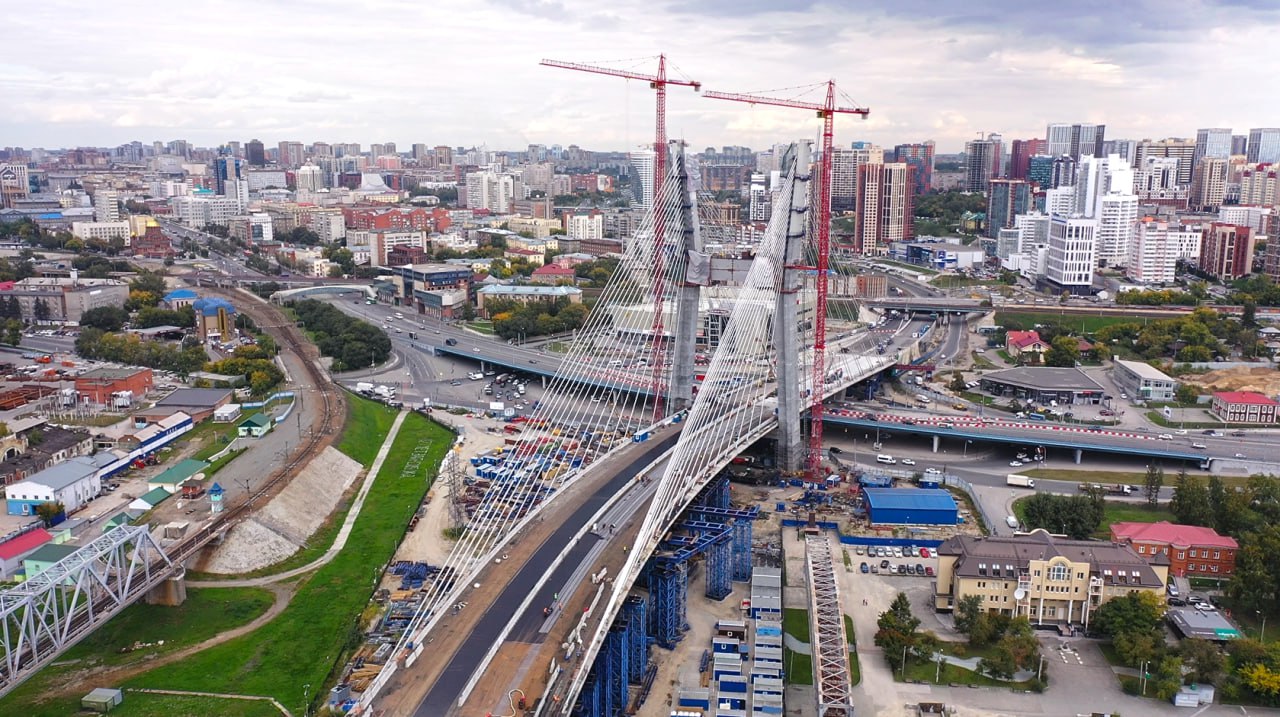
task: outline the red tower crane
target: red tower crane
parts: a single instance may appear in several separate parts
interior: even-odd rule
[[[871,110],[864,108],[842,107],[836,105],[836,86],[833,79],[826,83],[826,102],[821,104],[749,94],[706,91],[703,97],[756,104],[798,108],[814,111],[823,121],[822,147],[817,205],[817,266],[805,269],[816,269],[815,281],[817,290],[812,388],[816,395],[811,411],[810,441],[807,462],[807,470],[811,480],[818,480],[821,460],[822,438],[822,394],[825,383],[825,332],[829,268],[831,195],[834,115],[839,114],[856,114],[865,119]]]
[[[667,145],[666,120],[666,85],[687,86],[697,91],[702,87],[698,81],[671,78],[667,77],[665,55],[661,53],[658,57],[658,69],[655,75],[586,64],[544,59],[539,64],[546,66],[645,81],[656,92],[656,115],[654,153],[654,175],[652,179],[652,194],[655,202],[660,195],[665,174]],[[662,378],[665,365],[664,292],[664,224],[661,212],[655,212],[653,265],[654,283],[654,313],[652,329],[653,354],[651,358],[653,373],[651,389],[655,401],[654,418],[663,418],[665,389]]]

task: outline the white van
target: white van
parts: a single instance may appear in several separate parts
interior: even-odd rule
[[[1010,515],[1006,517],[1006,523],[1010,528],[1017,529],[1019,526],[1018,520],[1014,515]]]
[[[916,396],[916,401],[922,404],[928,404],[932,401],[930,398],[922,394]]]
[[[609,362],[608,366],[612,368],[617,368],[622,367],[623,363],[621,360],[616,359]]]
[[[876,460],[878,463],[889,464],[896,464],[897,461],[890,455],[885,454],[877,455]]]

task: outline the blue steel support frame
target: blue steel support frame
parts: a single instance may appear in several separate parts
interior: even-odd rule
[[[732,551],[731,534],[726,530],[706,551],[706,583],[705,596],[714,600],[722,600],[730,595],[732,591],[731,569],[733,558]]]
[[[634,595],[628,597],[624,605],[625,614],[629,622],[628,667],[627,681],[633,684],[638,684],[642,681],[644,673],[648,666],[649,654],[649,639],[647,633],[647,607],[645,601],[642,597]]]
[[[689,512],[697,520],[710,522],[719,519],[732,521],[733,539],[733,562],[732,581],[750,581],[752,566],[752,551],[753,523],[759,512],[757,507],[753,506],[747,509],[696,507]]]
[[[601,700],[601,683],[594,664],[579,694],[574,713],[575,717],[605,717]]]
[[[615,622],[606,638],[605,651],[608,655],[608,670],[604,681],[604,689],[610,693],[610,701],[616,711],[607,714],[624,711],[628,703],[628,665],[630,634],[631,629],[629,621],[621,620]]]
[[[648,587],[653,606],[654,638],[661,647],[672,649],[681,638],[686,621],[687,562],[680,560],[673,560],[658,558],[650,573]]]

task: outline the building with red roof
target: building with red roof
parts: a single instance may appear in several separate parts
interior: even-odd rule
[[[1048,346],[1040,337],[1037,331],[1007,331],[1006,336],[1006,343],[1005,347],[1010,357],[1015,359],[1025,354],[1030,358],[1035,360],[1048,350]]]
[[[42,546],[52,541],[53,537],[45,528],[37,528],[0,543],[0,580],[10,580],[17,571],[22,568],[22,562],[24,558]]]
[[[553,263],[551,264],[546,264],[534,270],[531,275],[531,281],[535,283],[548,284],[554,285],[563,281],[573,282],[575,278],[575,270],[571,267]]]
[[[1252,423],[1267,424],[1276,422],[1277,408],[1280,404],[1275,400],[1263,394],[1249,391],[1230,391],[1226,392],[1213,392],[1210,412],[1220,420],[1230,423]]]
[[[1227,578],[1233,573],[1238,543],[1232,537],[1220,535],[1211,528],[1178,524],[1162,521],[1154,523],[1126,522],[1114,523],[1111,527],[1111,538],[1113,542],[1131,545],[1138,554],[1150,562],[1168,560],[1170,566],[1169,575],[1176,576]]]

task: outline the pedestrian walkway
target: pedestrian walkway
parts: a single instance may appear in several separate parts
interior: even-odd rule
[[[358,493],[332,545],[317,559],[303,566],[274,574],[250,579],[218,581],[187,581],[189,587],[252,587],[272,584],[311,572],[328,563],[344,548],[355,523],[359,516],[366,498],[390,450],[409,411],[402,410],[397,416],[366,475]]]

